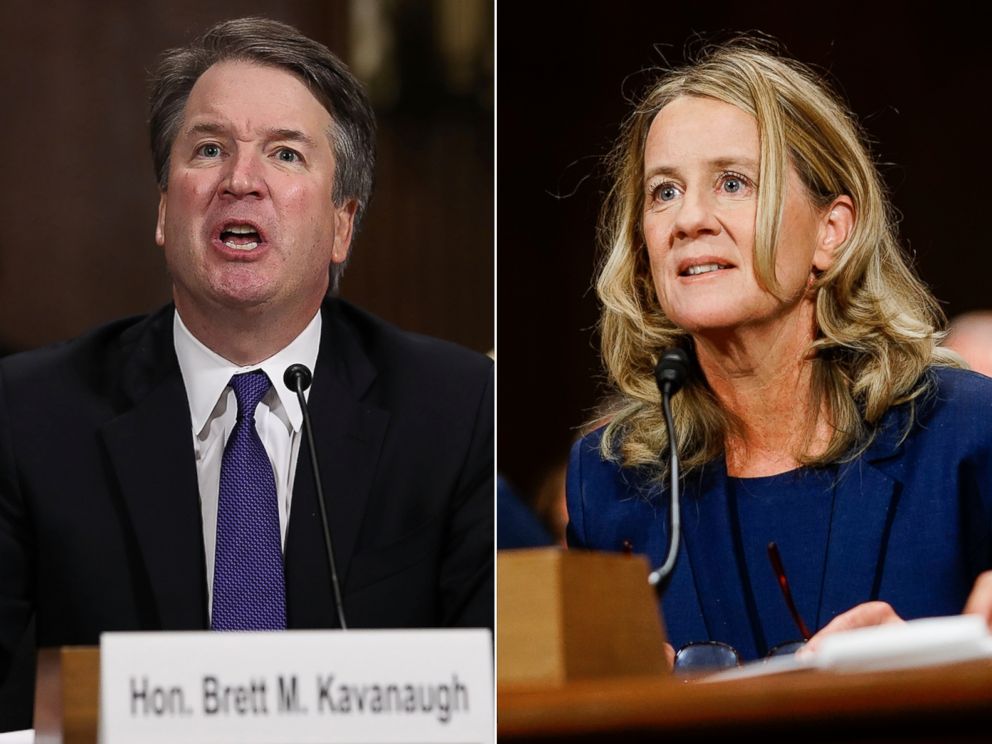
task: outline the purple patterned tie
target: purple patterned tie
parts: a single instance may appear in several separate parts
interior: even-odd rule
[[[217,630],[273,630],[286,628],[285,583],[275,480],[272,467],[256,429],[254,418],[255,409],[272,385],[265,373],[258,371],[233,376],[230,383],[238,400],[237,421],[228,439],[221,464],[212,606],[212,629]]]

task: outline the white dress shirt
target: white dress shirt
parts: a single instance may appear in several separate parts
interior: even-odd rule
[[[285,545],[303,417],[295,392],[285,386],[283,379],[286,368],[294,363],[302,363],[315,372],[321,329],[321,316],[319,311],[305,329],[286,347],[271,357],[257,364],[241,367],[221,357],[197,340],[184,324],[177,311],[174,317],[174,342],[190,408],[193,442],[202,515],[208,594],[208,611],[212,611],[212,590],[214,571],[220,471],[224,448],[236,421],[237,402],[229,381],[233,375],[261,369],[269,376],[272,387],[255,410],[256,428],[271,462],[275,476],[282,545]]]

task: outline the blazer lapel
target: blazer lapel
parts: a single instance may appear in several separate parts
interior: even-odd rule
[[[694,477],[699,479],[699,492],[702,496],[685,499],[683,505],[683,530],[686,552],[693,575],[696,596],[706,628],[706,635],[694,636],[696,640],[705,637],[730,643],[737,646],[743,653],[742,639],[736,637],[734,629],[742,627],[741,619],[749,617],[742,586],[742,578],[738,573],[726,571],[723,561],[714,560],[713,556],[733,556],[739,553],[734,544],[734,530],[730,521],[728,501],[726,468],[722,460],[707,466],[705,471]]]
[[[819,629],[837,615],[861,603],[877,599],[887,539],[899,492],[899,483],[880,467],[881,463],[897,454],[900,446],[901,434],[906,422],[906,412],[898,409],[889,415],[872,445],[863,456],[841,466],[838,473],[827,550],[821,601],[816,625]]]
[[[362,400],[377,374],[337,303],[331,299],[324,307],[320,349],[311,392],[308,400],[337,572],[343,591],[365,512],[389,419],[389,412]],[[304,442],[299,452],[286,547],[286,572],[289,621],[292,627],[329,627],[337,623],[309,452]]]
[[[129,341],[133,343],[122,370],[121,385],[126,401],[123,413],[103,426],[102,435],[135,534],[137,550],[144,562],[162,629],[203,629],[207,625],[205,566],[201,518],[188,403],[172,340],[172,306],[135,328]]]

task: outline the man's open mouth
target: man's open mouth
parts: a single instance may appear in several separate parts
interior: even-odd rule
[[[262,241],[262,237],[254,226],[246,224],[229,224],[220,232],[220,239],[223,244],[232,250],[245,251],[255,250]]]

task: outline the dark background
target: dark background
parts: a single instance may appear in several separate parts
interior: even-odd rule
[[[498,357],[499,361],[498,458],[500,471],[531,499],[544,478],[564,459],[578,427],[590,418],[603,387],[594,329],[599,309],[591,287],[595,255],[595,224],[605,187],[600,163],[630,108],[626,99],[640,91],[652,76],[635,73],[664,62],[681,63],[686,44],[699,36],[725,38],[732,32],[760,30],[780,40],[793,56],[832,75],[874,141],[874,154],[902,217],[900,238],[949,316],[992,303],[991,253],[985,220],[989,217],[989,92],[992,87],[992,61],[984,23],[939,9],[941,4],[864,3],[836,5],[787,2],[682,4],[614,1],[606,3],[528,4],[525,16],[520,5],[504,2],[498,6]]]
[[[0,0],[0,353],[24,350],[75,335],[120,316],[145,313],[168,301],[171,287],[154,237],[157,195],[146,125],[147,75],[165,49],[181,45],[220,19],[262,14],[291,24],[339,54],[368,86],[379,122],[376,188],[340,289],[344,297],[405,328],[445,338],[486,353],[494,347],[493,192],[494,133],[493,0],[55,0]],[[28,634],[8,685],[0,687],[0,730],[30,727],[33,635]]]

